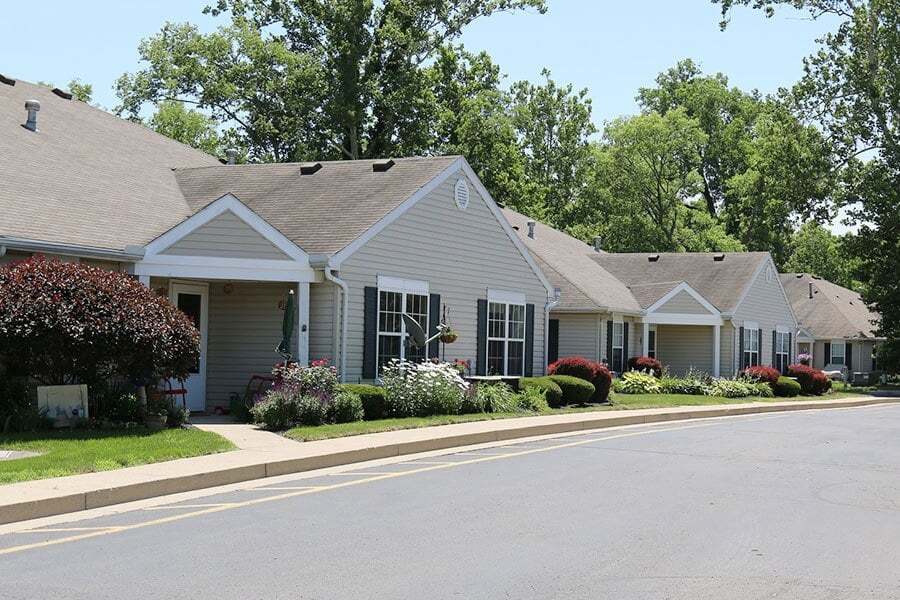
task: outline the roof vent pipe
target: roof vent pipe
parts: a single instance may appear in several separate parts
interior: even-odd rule
[[[813,284],[814,283],[810,282],[808,284],[808,291],[809,299],[812,299],[813,297]]]
[[[535,226],[536,224],[534,220],[528,220],[527,223],[528,233],[528,237],[534,239],[535,235]]]
[[[602,250],[602,237],[600,236],[595,236],[593,239],[593,247],[596,252],[601,252]]]
[[[27,111],[27,121],[23,126],[28,129],[35,132],[37,131],[37,113],[40,109],[40,103],[36,100],[27,100],[25,103],[25,107]]]
[[[236,162],[236,158],[238,154],[238,150],[233,148],[227,148],[225,152],[227,159],[227,165],[234,165]]]

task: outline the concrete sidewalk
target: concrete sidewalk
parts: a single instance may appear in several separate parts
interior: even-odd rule
[[[475,422],[379,433],[300,443],[243,424],[207,423],[199,426],[229,438],[240,449],[230,452],[95,473],[26,482],[0,486],[0,524],[32,519],[256,479],[428,451],[535,436],[647,423],[785,411],[853,407],[890,403],[898,400],[872,397],[857,397],[848,399],[788,402],[759,402],[725,405],[573,413]]]

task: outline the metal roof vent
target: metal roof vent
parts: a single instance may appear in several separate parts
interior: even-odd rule
[[[660,256],[659,254],[654,254],[656,255],[650,255],[647,257],[649,262],[656,262],[659,260]]]
[[[40,109],[40,102],[36,100],[27,100],[25,103],[25,107],[27,111],[27,120],[22,126],[34,132],[38,132],[37,125],[37,114]]]
[[[528,220],[527,223],[528,233],[528,237],[534,239],[535,237],[535,230],[536,222],[533,220]]]
[[[395,162],[391,159],[376,161],[372,164],[372,168],[373,172],[385,172],[394,166]]]
[[[310,163],[302,163],[300,166],[300,171],[301,175],[310,175],[314,174],[322,168],[322,164],[318,162],[314,162]]]
[[[723,262],[725,258],[725,254],[717,254],[713,256],[713,260],[717,262]]]
[[[465,210],[469,203],[469,189],[465,179],[461,178],[457,180],[454,189],[454,197],[457,207],[461,210]]]
[[[226,165],[235,165],[238,154],[238,150],[234,148],[229,148],[224,151],[227,159]]]
[[[593,249],[597,252],[601,252],[602,250],[602,240],[603,240],[602,236],[597,235],[593,239]]]
[[[67,92],[59,88],[55,88],[51,91],[57,96],[66,100],[71,100],[74,96],[69,92]]]
[[[2,83],[11,86],[15,86],[16,82],[16,80],[5,76],[1,74],[0,75],[0,83]]]

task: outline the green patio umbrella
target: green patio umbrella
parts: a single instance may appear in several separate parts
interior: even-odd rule
[[[286,362],[292,360],[291,345],[291,340],[294,328],[294,291],[290,290],[285,306],[282,327],[282,338],[275,351],[282,356]]]

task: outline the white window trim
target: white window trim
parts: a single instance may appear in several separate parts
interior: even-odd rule
[[[779,356],[785,356],[784,364],[787,365],[790,359],[790,333],[786,328],[776,327],[775,354],[774,361],[777,366],[779,361]],[[779,344],[779,336],[781,336],[783,344]],[[783,350],[783,346],[787,346],[787,348]]]
[[[425,312],[425,323],[430,323],[430,301],[428,297],[427,282],[416,282],[394,278],[384,278],[388,287],[382,288],[381,285],[383,277],[378,277],[379,286],[377,292],[376,329],[376,377],[379,377],[381,366],[379,337],[400,337],[400,361],[406,360],[406,340],[408,335],[405,322],[401,316],[400,327],[400,332],[382,332],[380,328],[381,298],[381,292],[401,293],[401,314],[406,312],[407,295],[426,295]],[[412,286],[412,291],[391,287],[390,285],[399,282],[403,282],[420,284],[425,283],[425,293],[419,291],[421,287]],[[428,333],[426,326],[426,334]]]
[[[384,291],[397,292],[406,294],[425,295],[429,295],[429,285],[427,281],[423,281],[384,276],[377,276],[377,286],[379,291]]]
[[[846,351],[846,340],[831,340],[830,344],[828,360],[828,364],[838,364],[846,366],[847,362]],[[837,347],[841,347],[841,354],[842,360],[839,364],[833,360],[835,354],[833,350]]]
[[[485,347],[486,353],[489,354],[490,342],[503,342],[504,359],[502,376],[524,376],[526,359],[525,352],[527,333],[527,309],[524,294],[518,294],[510,292],[500,292],[489,289],[488,293],[487,330],[487,343]],[[505,337],[491,337],[490,332],[490,307],[491,303],[505,305],[504,331]],[[521,306],[523,319],[523,338],[509,338],[510,306]],[[522,373],[510,374],[509,369],[509,342],[521,342],[523,346],[522,359]],[[521,299],[521,302],[513,301],[506,301],[502,298]]]
[[[744,322],[744,347],[741,348],[742,358],[746,354],[750,355],[749,360],[743,361],[746,367],[757,365],[761,365],[760,329],[758,324],[754,322]],[[752,346],[755,340],[757,348],[753,351]],[[756,362],[752,361],[754,353],[756,356]],[[749,349],[746,348],[749,341]],[[749,335],[752,331],[753,335]]]
[[[487,298],[488,302],[526,305],[526,297],[524,293],[492,289],[488,289]]]
[[[644,354],[653,358],[656,358],[658,351],[659,334],[657,326],[658,325],[652,324],[649,327],[649,332],[653,332],[653,336],[652,350],[653,354],[651,356],[650,341],[651,338],[648,334],[648,347],[644,349]]]
[[[624,371],[625,367],[626,354],[624,344],[625,344],[624,321],[614,319],[613,321],[611,345],[611,355],[609,358],[609,364],[615,370],[620,371]],[[622,360],[620,365],[613,365],[615,349],[622,349]],[[618,346],[616,344],[616,327],[621,325],[622,333],[622,345]]]

